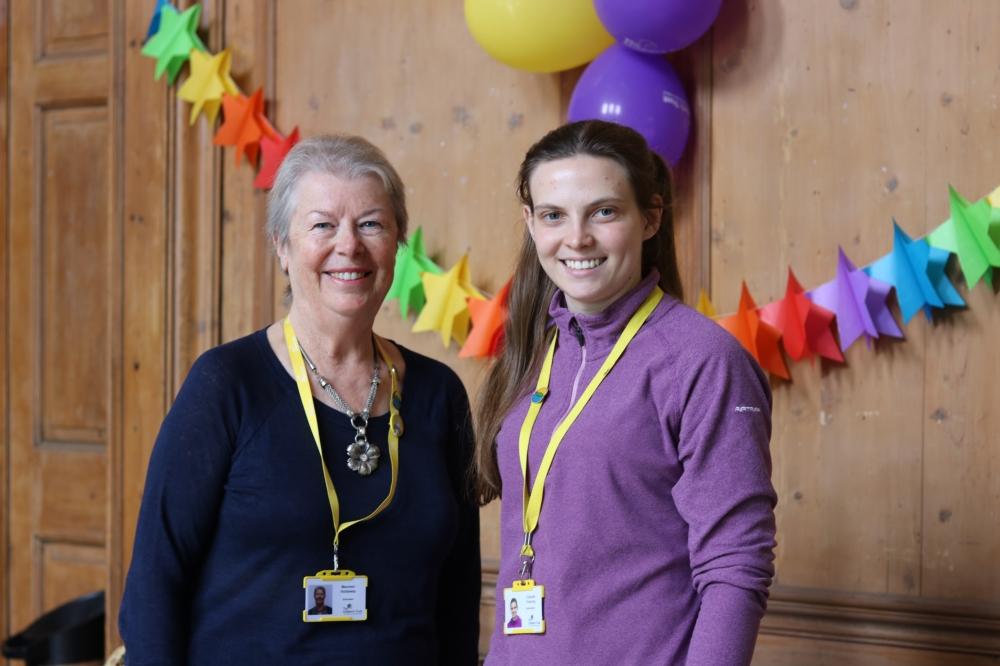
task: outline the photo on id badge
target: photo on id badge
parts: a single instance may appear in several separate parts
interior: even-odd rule
[[[365,577],[359,577],[348,580],[331,580],[320,577],[309,577],[304,580],[304,590],[305,594],[302,618],[304,622],[361,621],[367,619]]]
[[[545,626],[542,609],[542,590],[539,586],[530,590],[517,590],[510,588],[504,589],[504,634],[510,634],[543,633]]]

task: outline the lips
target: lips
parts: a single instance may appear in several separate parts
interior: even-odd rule
[[[568,268],[574,270],[583,270],[592,269],[604,263],[607,259],[605,256],[600,258],[580,259],[565,259],[559,260]]]

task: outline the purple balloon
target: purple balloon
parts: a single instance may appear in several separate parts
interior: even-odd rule
[[[569,104],[568,119],[572,121],[598,119],[614,122],[631,127],[644,136],[650,147],[672,166],[676,166],[685,148],[690,128],[690,107],[680,79],[663,56],[640,54],[615,43],[589,64],[576,85]]]
[[[664,53],[684,48],[695,41],[708,30],[718,15],[722,0],[594,0],[594,6],[601,21],[610,34],[620,43],[634,50],[647,53]]]

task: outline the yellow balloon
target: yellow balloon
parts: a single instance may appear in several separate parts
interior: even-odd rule
[[[465,0],[465,18],[470,31],[476,40],[491,56],[512,67],[537,72],[553,72],[574,68],[590,61],[615,41],[602,25],[593,6],[593,0]]]

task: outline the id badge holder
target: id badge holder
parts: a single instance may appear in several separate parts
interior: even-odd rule
[[[349,570],[325,570],[303,578],[304,598],[304,605],[301,619],[306,623],[323,622],[366,621],[367,617],[366,595],[368,580],[367,576],[359,575]]]
[[[523,634],[543,634],[545,630],[544,610],[543,606],[544,594],[544,586],[535,584],[534,580],[515,580],[512,587],[504,588],[504,634],[510,635]]]

